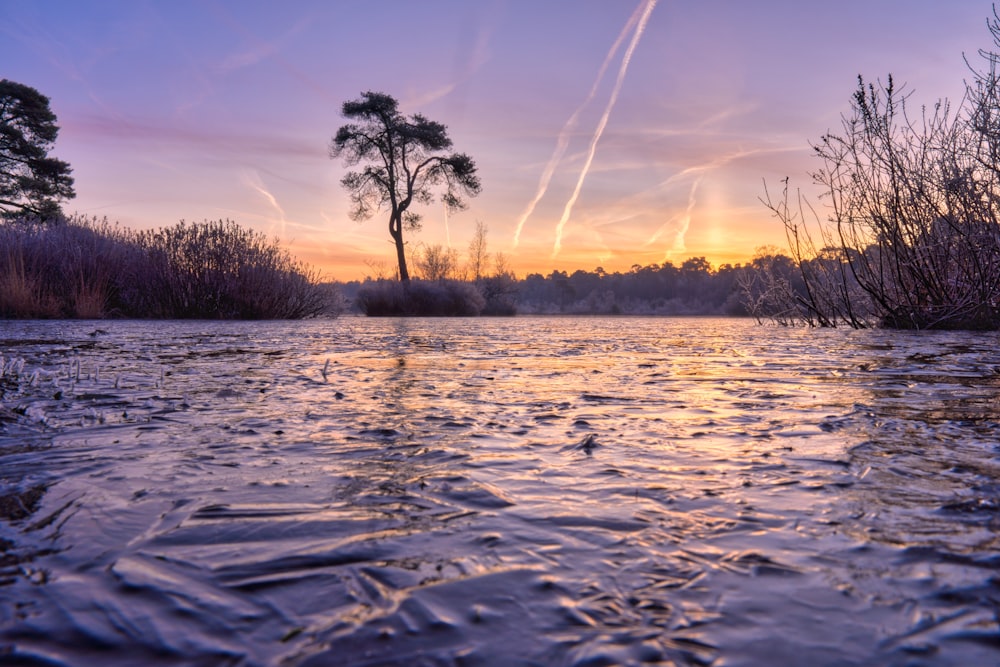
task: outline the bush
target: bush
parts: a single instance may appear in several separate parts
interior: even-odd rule
[[[184,224],[156,231],[136,232],[121,229],[104,220],[73,218],[54,224],[20,218],[0,226],[0,317],[38,318],[45,317],[101,318],[105,317],[266,319],[307,317],[340,312],[340,299],[334,287],[320,284],[318,274],[294,260],[274,242],[231,221]]]
[[[8,317],[50,318],[57,317],[104,318],[113,307],[117,286],[113,270],[124,265],[128,246],[125,234],[104,220],[70,219],[54,224],[21,218],[0,225],[0,247],[4,248],[0,263],[0,315]]]
[[[509,273],[499,273],[493,276],[481,278],[476,282],[476,286],[483,298],[485,303],[480,314],[492,316],[512,316],[517,314],[517,284],[513,275]]]
[[[267,241],[263,234],[248,230],[229,220],[196,224],[180,223],[174,227],[137,234],[137,241],[148,261],[137,277],[145,303],[143,309],[159,313],[162,317],[247,319],[295,319],[323,314],[328,305],[323,291],[318,288],[319,276],[293,259],[273,241]]]
[[[805,321],[823,326],[849,325],[915,329],[1000,329],[1000,137],[1000,54],[983,52],[987,70],[972,70],[973,80],[955,113],[944,100],[914,119],[907,113],[907,94],[895,86],[891,76],[883,86],[860,81],[840,132],[825,134],[814,148],[824,167],[812,174],[829,207],[829,218],[823,222],[801,198],[790,198],[786,186],[782,199],[764,201],[786,227],[792,255],[805,285],[804,295],[788,305]],[[1000,20],[995,13],[989,25],[995,44],[1000,47]],[[806,218],[817,231],[815,244]]]
[[[355,302],[360,311],[369,316],[475,316],[481,313],[486,303],[484,297],[473,285],[459,281],[449,280],[431,282],[418,280],[403,282],[384,279],[366,282],[359,290]]]

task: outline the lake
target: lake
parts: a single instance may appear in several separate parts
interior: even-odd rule
[[[0,664],[37,665],[781,665],[983,665],[1000,663],[1000,334],[783,329],[736,319],[655,318],[343,319],[300,322],[0,322],[0,392]]]

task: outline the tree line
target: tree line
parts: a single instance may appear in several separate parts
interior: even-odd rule
[[[761,249],[751,263],[714,267],[703,257],[689,258],[678,265],[671,262],[644,266],[634,265],[627,271],[608,272],[601,268],[569,272],[554,270],[547,274],[533,273],[519,279],[510,271],[502,254],[495,255],[486,264],[477,264],[474,252],[463,262],[456,250],[435,246],[417,248],[409,259],[414,268],[409,291],[420,290],[420,299],[427,300],[427,292],[438,291],[444,301],[457,292],[464,294],[472,307],[458,312],[436,312],[430,314],[493,315],[536,314],[614,315],[693,315],[742,316],[760,314],[760,308],[752,312],[747,308],[770,266],[768,262],[776,252],[782,266],[792,267],[792,260],[775,249]],[[341,283],[339,287],[346,300],[359,312],[378,315],[393,314],[392,309],[371,310],[372,294],[392,293],[403,299],[403,291],[395,276],[387,276],[384,263],[371,263],[373,274],[360,281]],[[470,243],[472,249],[484,247],[484,241],[480,239]],[[487,270],[475,274],[475,266],[487,266]]]

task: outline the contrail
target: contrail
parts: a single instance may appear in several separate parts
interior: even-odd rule
[[[593,160],[596,150],[596,146],[602,135],[621,89],[628,66],[657,0],[646,0],[646,4],[632,37],[631,41],[623,57],[614,88],[590,144],[588,155],[577,182],[576,188],[565,206],[563,214],[556,228],[556,237],[553,250],[552,257],[557,256],[561,246],[561,242],[564,228],[569,219],[574,205],[579,195]]]
[[[587,97],[578,107],[566,122],[558,135],[556,147],[546,166],[540,179],[536,194],[518,220],[513,242],[514,249],[518,246],[520,234],[527,220],[531,215],[539,201],[544,197],[555,170],[562,158],[569,144],[570,130],[575,127],[578,117],[582,111],[593,99],[614,55],[618,50],[628,33],[638,20],[642,6],[641,4],[633,13],[622,30],[603,61]]]
[[[682,252],[686,250],[685,241],[685,237],[690,225],[693,212],[697,202],[696,196],[698,188],[703,178],[703,174],[694,180],[689,193],[688,204],[683,218],[682,218],[680,227],[676,233],[672,247],[666,252],[664,259],[665,263],[674,252]]]
[[[659,240],[668,229],[672,227],[677,220],[683,218],[682,227],[675,237],[679,236],[681,248],[676,248],[677,240],[668,253],[683,249],[683,238],[689,226],[693,210],[696,204],[696,193],[705,175],[705,171],[700,168],[693,168],[667,180],[672,183],[679,176],[689,171],[697,174],[690,187],[688,195],[688,202],[684,213],[675,215],[661,225],[643,245],[643,247],[651,246]]]
[[[254,173],[254,178],[247,178],[248,185],[262,195],[269,203],[278,214],[281,230],[280,234],[283,238],[286,232],[287,221],[285,213],[274,196],[265,188],[263,183],[258,174]]]
[[[452,248],[451,247],[451,242],[449,220],[449,215],[448,208],[445,204],[444,209],[444,224],[446,235],[446,244],[448,249]]]
[[[674,246],[667,254],[684,250],[684,237],[690,225],[691,215],[696,204],[696,194],[704,178],[712,171],[740,159],[752,156],[776,152],[786,152],[786,148],[768,149],[753,149],[747,150],[742,148],[733,152],[717,157],[706,163],[687,167],[661,182],[655,189],[662,190],[689,176],[695,176],[689,191],[688,203],[684,216],[682,226],[677,235]],[[674,216],[658,228],[654,233],[643,245],[649,246],[657,242],[665,232],[679,216]]]

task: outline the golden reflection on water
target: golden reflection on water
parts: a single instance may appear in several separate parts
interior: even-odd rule
[[[944,656],[941,663],[986,664],[997,657],[988,639],[997,632],[992,572],[1000,551],[995,336],[774,329],[736,320],[639,318],[573,319],[376,320],[345,318],[327,323],[111,323],[95,336],[89,323],[17,323],[3,329],[0,354],[15,354],[40,376],[4,394],[22,412],[0,424],[0,472],[8,505],[31,489],[44,488],[30,516],[4,516],[0,536],[10,567],[0,588],[0,638],[26,659],[41,659],[51,647],[76,659],[101,654],[121,664],[155,664],[167,655],[195,664],[379,664],[504,664],[824,664],[898,664],[914,655]]]

